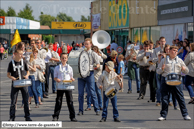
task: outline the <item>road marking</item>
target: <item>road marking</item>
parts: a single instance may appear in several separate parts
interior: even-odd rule
[[[5,81],[1,81],[1,83],[10,82],[12,81],[10,80],[3,80]]]

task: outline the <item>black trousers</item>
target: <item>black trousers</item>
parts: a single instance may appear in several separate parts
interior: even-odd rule
[[[16,103],[19,90],[20,90],[22,94],[22,98],[24,103],[24,110],[25,116],[23,117],[28,118],[30,117],[29,107],[28,100],[29,97],[28,92],[28,87],[16,88],[13,87],[13,85],[12,83],[10,98],[11,96],[11,100],[10,113],[10,118],[15,118],[15,107]]]
[[[45,77],[46,81],[45,82],[45,90],[43,94],[48,95],[49,89],[49,79],[47,79],[47,76],[49,76],[49,64],[47,62],[46,64]]]
[[[0,53],[0,60],[4,59],[3,58],[3,53]]]
[[[66,99],[67,104],[70,115],[69,114],[70,119],[76,118],[75,117],[75,112],[73,104],[73,101],[72,90],[57,90],[57,96],[56,101],[55,108],[54,112],[53,117],[57,117],[58,120],[62,104],[63,96],[64,92],[65,93]]]
[[[149,79],[150,91],[150,101],[151,99],[154,103],[155,101],[155,99],[156,91],[153,84],[155,80],[154,79],[155,72],[153,70],[152,72],[151,70]]]
[[[145,96],[146,91],[147,83],[149,80],[149,75],[150,73],[148,69],[146,68],[148,67],[143,68],[145,67],[140,67],[140,83],[141,81],[140,86],[140,91],[139,96]]]

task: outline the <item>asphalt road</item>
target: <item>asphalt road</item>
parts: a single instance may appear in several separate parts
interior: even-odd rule
[[[64,96],[62,108],[59,118],[59,121],[62,121],[63,128],[112,128],[137,128],[170,129],[178,128],[181,129],[185,128],[186,129],[194,128],[194,104],[187,104],[190,100],[189,95],[187,90],[184,90],[185,99],[188,112],[192,120],[190,121],[184,121],[180,111],[176,109],[175,111],[173,107],[169,107],[169,112],[166,121],[157,121],[157,118],[160,117],[160,111],[161,107],[155,106],[155,103],[148,103],[149,97],[149,85],[147,88],[147,92],[145,98],[142,100],[136,100],[138,96],[136,92],[136,88],[135,81],[133,81],[133,94],[127,94],[128,84],[126,77],[125,76],[124,83],[124,92],[117,95],[118,101],[117,106],[118,104],[119,117],[121,121],[120,123],[113,122],[112,106],[109,101],[108,113],[108,117],[106,122],[100,123],[101,116],[96,116],[93,110],[89,111],[85,111],[83,116],[76,116],[78,122],[71,122],[69,119],[69,114],[67,106],[65,101],[66,100]],[[0,61],[0,82],[1,80],[0,87],[0,117],[1,121],[7,121],[9,118],[9,110],[11,101],[10,98],[11,80],[6,77],[8,64],[10,59],[6,60]],[[32,109],[31,114],[31,119],[34,121],[52,121],[52,115],[54,111],[55,102],[56,94],[51,94],[51,84],[50,87],[50,91],[49,98],[44,100],[43,104],[39,108],[35,108],[34,100],[32,100],[31,109]],[[23,108],[20,108],[21,103],[22,99],[21,93],[19,93],[18,98],[17,106],[18,108],[16,112],[16,121],[24,121],[24,113]],[[73,93],[74,107],[77,114],[78,112],[78,87],[77,80],[74,83],[75,87],[76,87]],[[86,103],[86,98],[84,104],[84,110],[87,106]]]

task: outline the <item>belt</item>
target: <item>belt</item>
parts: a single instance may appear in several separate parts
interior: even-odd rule
[[[49,65],[49,67],[54,67],[58,65],[56,65]]]
[[[144,68],[145,69],[149,68],[149,66],[140,66],[140,68]]]

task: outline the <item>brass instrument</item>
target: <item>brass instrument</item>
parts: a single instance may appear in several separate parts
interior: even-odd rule
[[[46,47],[42,48],[46,50],[46,52],[48,52],[48,48]]]

